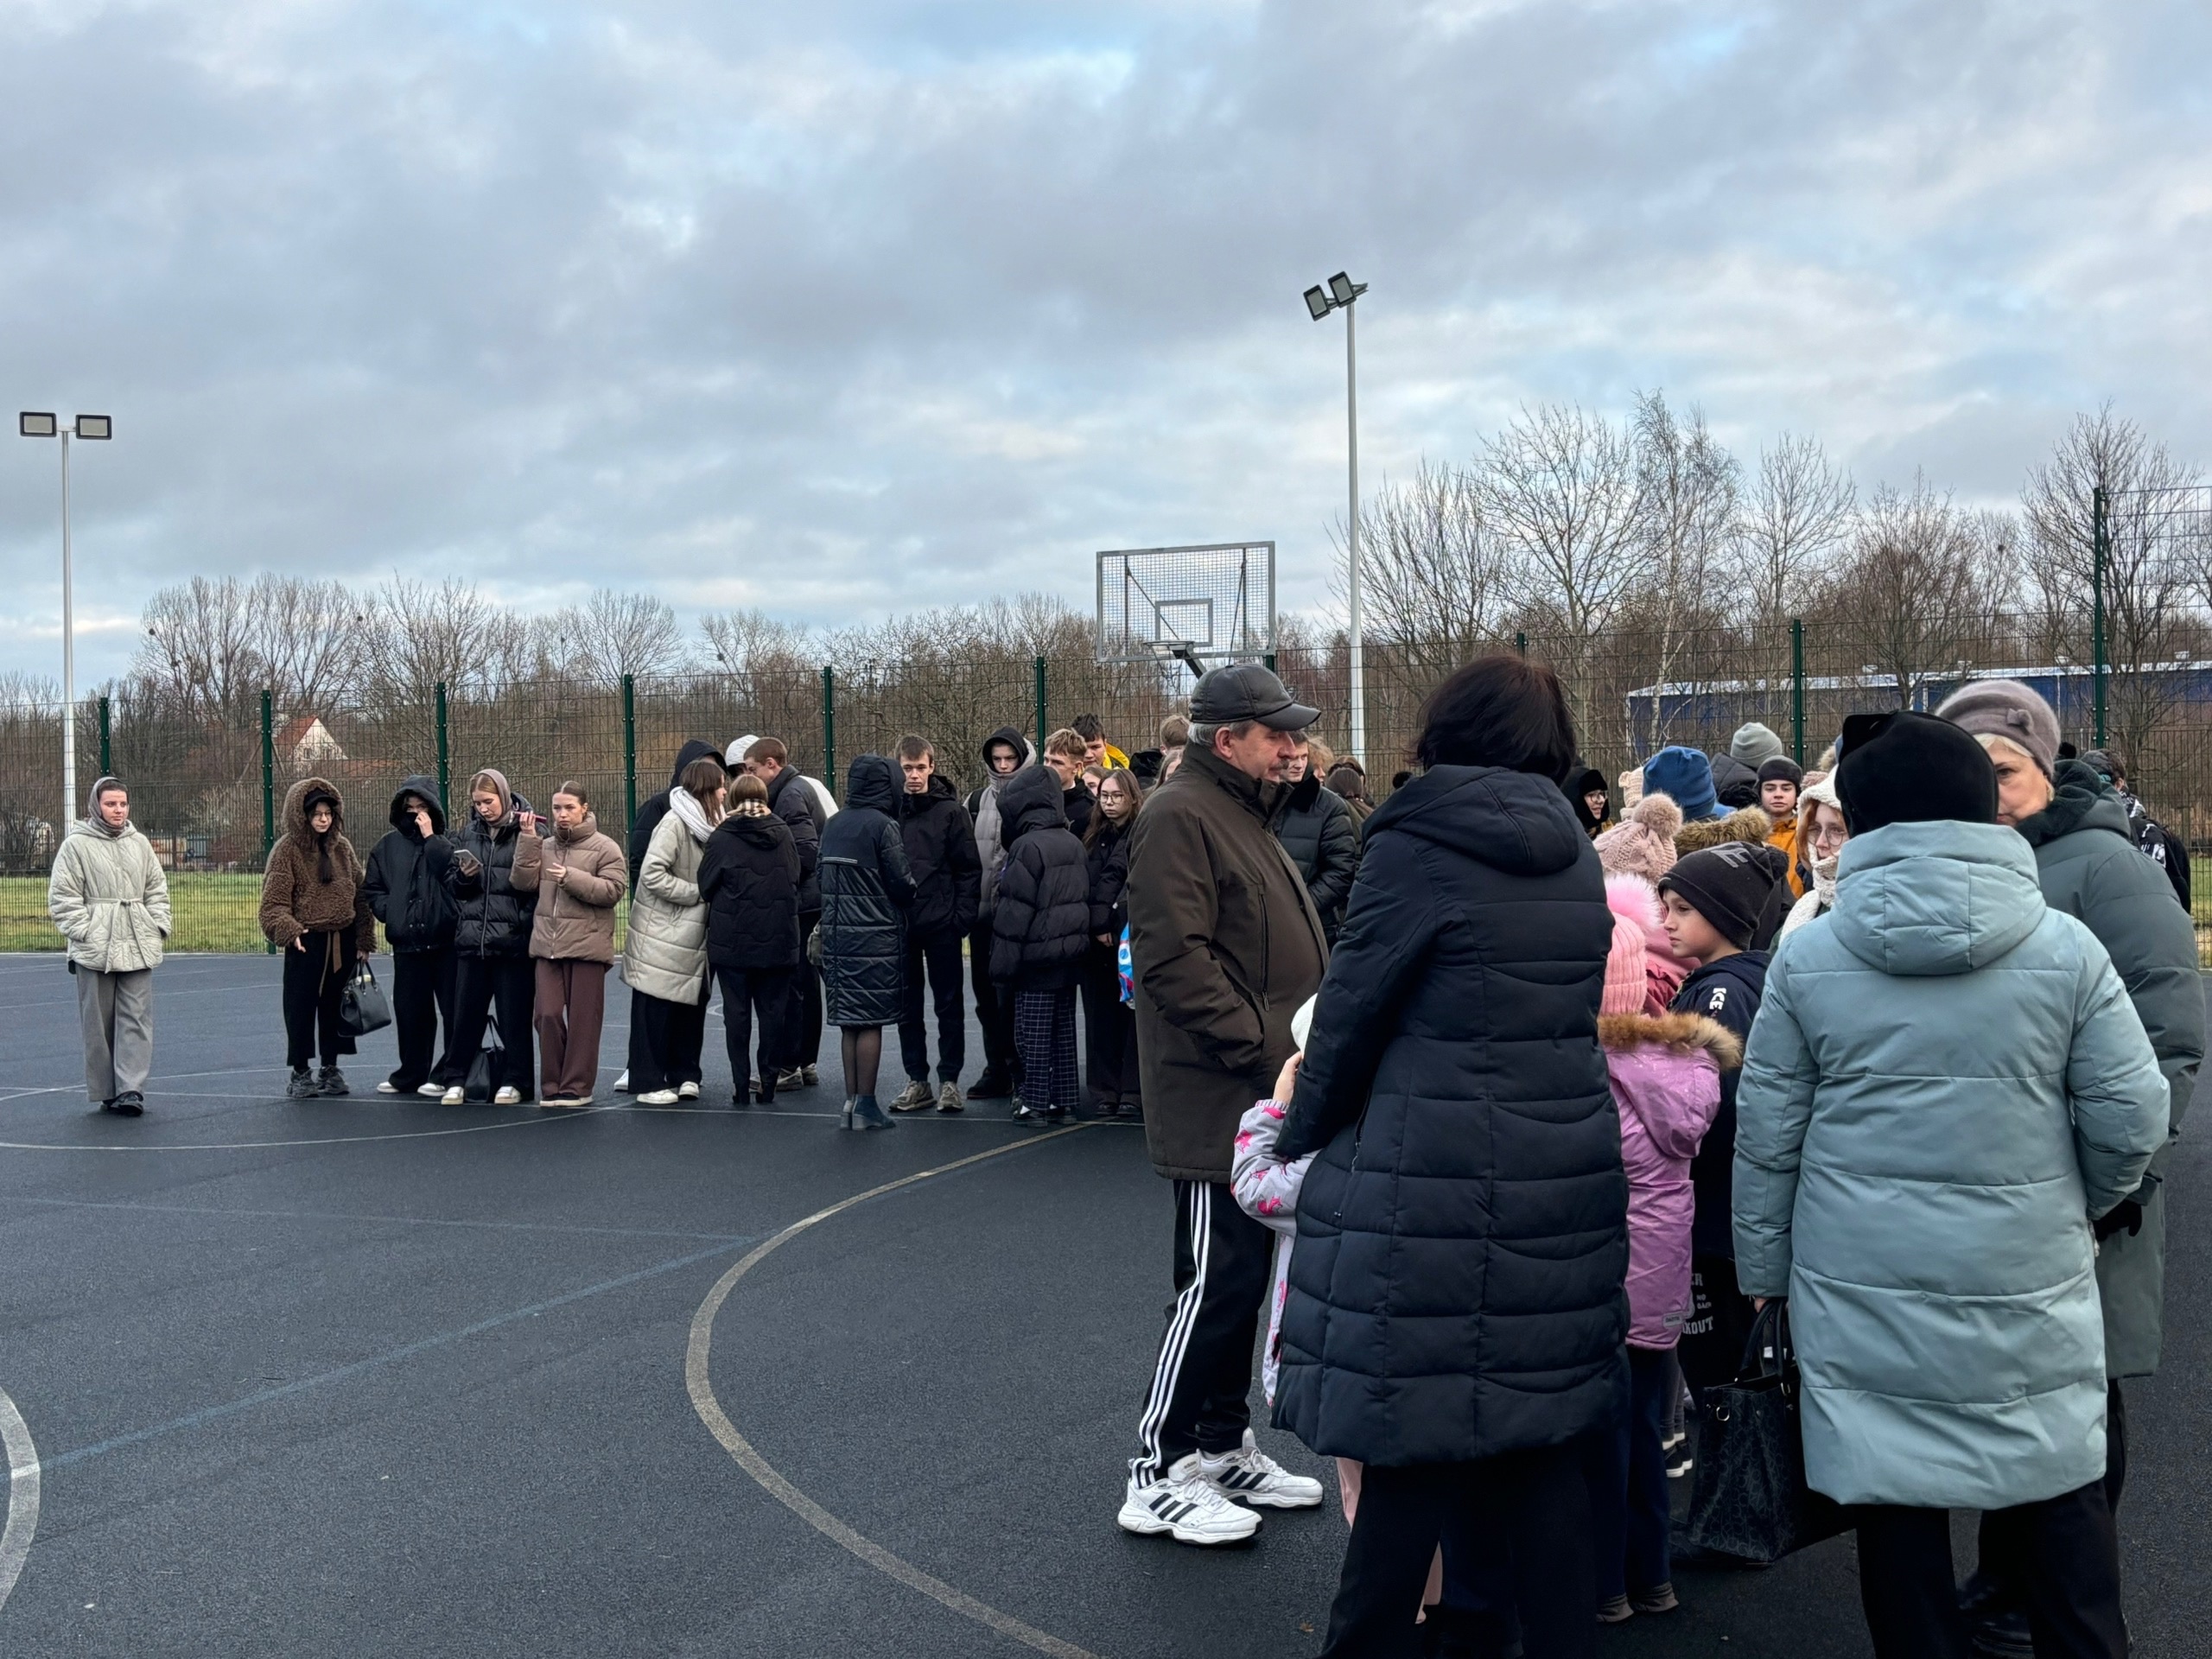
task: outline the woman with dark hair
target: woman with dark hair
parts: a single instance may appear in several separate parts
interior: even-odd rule
[[[259,923],[265,938],[283,954],[283,1000],[289,1073],[286,1094],[294,1098],[344,1096],[349,1092],[337,1057],[355,1052],[354,1040],[338,1028],[339,1001],[358,957],[375,950],[375,924],[363,888],[364,870],[343,828],[342,800],[334,785],[318,776],[295,783],[283,803],[284,832],[268,855],[259,909]],[[311,1077],[308,1063],[320,1052],[321,1072]]]
[[[905,931],[916,887],[895,816],[903,779],[894,762],[881,755],[861,755],[849,767],[845,807],[830,823],[821,842],[821,967],[827,1019],[839,1027],[845,1096],[842,1128],[877,1131],[896,1126],[875,1098],[884,1025],[896,1025],[905,1001]]]
[[[723,813],[726,774],[718,763],[702,757],[686,764],[669,797],[669,812],[652,834],[632,904],[623,961],[623,977],[632,989],[632,1051],[631,1084],[639,1104],[661,1107],[698,1096],[706,1001],[711,991],[707,944],[709,906],[697,884],[704,849]]]
[[[1567,791],[1579,821],[1592,840],[1613,825],[1610,789],[1604,772],[1578,762],[1576,773]]]
[[[1574,729],[1557,677],[1545,666],[1501,654],[1466,664],[1429,698],[1414,776],[1370,820],[1344,928],[1323,983],[1302,1066],[1287,1066],[1274,1097],[1293,1102],[1276,1151],[1287,1161],[1317,1154],[1302,1189],[1283,1320],[1277,1419],[1315,1452],[1362,1461],[1364,1484],[1324,1652],[1337,1656],[1407,1650],[1428,1564],[1443,1532],[1490,1517],[1503,1524],[1528,1651],[1549,1656],[1592,1654],[1596,1627],[1590,1513],[1578,1441],[1613,1422],[1625,1389],[1627,1184],[1597,1021],[1612,928],[1599,857],[1563,789],[1577,754]]]
[[[1093,1109],[1101,1118],[1116,1118],[1125,1109],[1141,1116],[1134,1009],[1121,998],[1120,944],[1128,918],[1128,839],[1142,803],[1143,791],[1133,771],[1116,768],[1103,775],[1097,798],[1098,807],[1084,837],[1090,906],[1090,939],[1080,971],[1090,1094]]]

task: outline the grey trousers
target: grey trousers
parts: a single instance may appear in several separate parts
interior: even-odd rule
[[[150,1068],[153,1046],[152,969],[107,974],[79,967],[76,975],[84,1040],[86,1079],[89,1100],[104,1103],[126,1092],[143,1091]]]

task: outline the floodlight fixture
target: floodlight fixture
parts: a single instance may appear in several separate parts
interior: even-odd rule
[[[24,412],[19,414],[19,435],[27,437],[51,437],[56,435],[58,429],[57,417],[53,412]]]
[[[74,422],[74,435],[79,440],[107,441],[111,439],[111,417],[102,415],[79,414]]]
[[[1346,272],[1339,271],[1330,278],[1328,284],[1332,297],[1338,306],[1345,306],[1351,304],[1363,288],[1352,283]]]
[[[1325,320],[1332,306],[1326,290],[1318,284],[1305,290],[1304,296],[1313,320],[1318,322]],[[27,421],[32,417],[25,416]]]

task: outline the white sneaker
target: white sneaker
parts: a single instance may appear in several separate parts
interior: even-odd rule
[[[630,1074],[626,1068],[621,1073],[613,1086],[615,1092],[626,1093],[630,1091]]]
[[[1261,1517],[1253,1510],[1230,1501],[1200,1473],[1198,1455],[1193,1452],[1178,1460],[1162,1478],[1141,1487],[1132,1477],[1116,1521],[1123,1530],[1140,1535],[1169,1534],[1177,1541],[1204,1547],[1248,1541],[1260,1529]]]
[[[466,1097],[464,1089],[459,1085],[454,1085],[443,1090],[441,1097],[442,1105],[457,1106],[464,1104]]]
[[[518,1103],[520,1100],[519,1090],[511,1085],[500,1087],[493,1097],[493,1103],[497,1105],[512,1105]]]
[[[1197,1453],[1198,1476],[1225,1496],[1249,1504],[1280,1509],[1317,1508],[1324,1500],[1324,1489],[1320,1480],[1293,1474],[1257,1448],[1253,1432],[1247,1428],[1240,1449],[1225,1454]]]
[[[387,1079],[379,1081],[376,1086],[376,1092],[381,1095],[396,1095],[400,1091]]]
[[[679,1097],[676,1090],[663,1089],[634,1096],[635,1103],[651,1106],[666,1106],[677,1103]]]
[[[699,1098],[702,1091],[699,1083],[686,1080],[679,1085],[677,1091],[678,1096],[681,1099],[690,1100]]]
[[[420,1096],[442,1100],[448,1091],[444,1086],[432,1082],[424,1082],[415,1092]]]

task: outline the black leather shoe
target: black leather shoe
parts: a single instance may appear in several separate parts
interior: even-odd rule
[[[111,1100],[105,1103],[105,1109],[120,1116],[137,1117],[143,1115],[143,1097],[137,1090],[125,1091]]]

